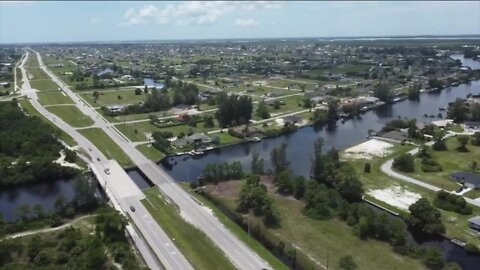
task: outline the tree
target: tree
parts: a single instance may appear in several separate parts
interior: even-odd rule
[[[462,122],[467,119],[467,114],[468,110],[463,100],[461,99],[456,99],[456,101],[449,107],[448,114],[449,118],[451,118],[456,122]]]
[[[29,219],[31,214],[31,209],[30,205],[26,204],[21,204],[14,210],[16,218],[25,221]]]
[[[348,255],[349,256],[344,256],[339,259],[338,265],[339,269],[348,270],[354,270],[358,268],[358,267],[354,260],[352,256]]]
[[[283,171],[276,175],[275,180],[278,190],[279,193],[285,195],[289,195],[293,193],[294,191],[294,186],[289,171]]]
[[[425,251],[425,253],[422,257],[422,260],[425,265],[430,269],[435,270],[441,270],[445,266],[445,262],[442,256],[442,253],[440,249],[435,247],[427,247]]]
[[[276,110],[280,109],[281,105],[282,105],[280,101],[279,100],[275,100],[273,103],[273,108]]]
[[[419,229],[429,234],[440,233],[440,234],[445,232],[445,228],[442,222],[441,218],[441,214],[438,209],[432,206],[426,198],[421,198],[416,202],[409,207],[410,215],[408,218],[408,222],[412,225],[411,226]]]
[[[299,85],[299,86],[302,92],[305,92],[307,86],[305,85],[307,84],[302,83],[300,84]]]
[[[457,149],[457,151],[462,152],[468,152],[468,148],[467,150],[466,146],[469,140],[469,137],[467,136],[458,136],[457,139],[460,145],[459,146]]]
[[[312,103],[310,99],[310,98],[307,97],[303,99],[303,107],[306,108],[310,108],[312,107]]]
[[[65,198],[61,193],[60,195],[58,195],[56,200],[55,201],[55,205],[54,205],[56,213],[63,214],[67,205],[67,202]]]
[[[364,166],[364,172],[366,173],[370,173],[371,171],[371,166],[369,162],[366,162]]]
[[[380,83],[374,87],[373,92],[374,92],[374,96],[378,98],[382,101],[385,102],[389,102],[391,101],[393,96],[390,85],[389,85],[386,83],[382,82]]]
[[[206,115],[208,116],[204,116],[204,127],[208,127],[209,128],[214,127],[214,120],[212,116]]]
[[[264,170],[264,162],[263,158],[259,158],[259,154],[257,152],[253,152],[252,154],[251,169],[252,173],[257,174],[263,174]]]
[[[313,156],[311,159],[312,164],[311,169],[311,177],[314,179],[319,180],[324,174],[324,166],[325,166],[324,162],[324,158],[322,154],[323,140],[324,139],[320,137],[315,141],[314,146],[314,151]]]
[[[286,156],[286,151],[287,145],[288,144],[284,143],[282,145],[278,147],[273,149],[271,152],[271,160],[275,173],[279,173],[288,169],[289,163],[289,162]]]
[[[45,211],[42,205],[39,204],[35,204],[33,208],[33,212],[35,213],[36,218],[42,219],[41,218],[45,217]]]
[[[140,88],[136,88],[134,92],[136,96],[137,95],[141,95],[142,94],[142,90]]]
[[[257,116],[263,119],[267,119],[270,118],[270,114],[268,110],[268,108],[265,102],[264,101],[260,101],[257,108],[256,113]]]
[[[98,100],[99,96],[100,95],[98,91],[95,91],[92,93],[94,100]]]
[[[473,136],[472,137],[471,142],[473,145],[480,146],[480,132],[475,132]]]
[[[306,189],[306,181],[304,177],[302,176],[298,176],[293,180],[294,192],[294,197],[297,199],[302,199],[304,196]]]
[[[397,169],[403,172],[414,172],[415,170],[415,166],[414,159],[413,155],[406,153],[408,154],[404,154],[394,159],[393,164],[392,166]]]
[[[339,118],[338,107],[338,100],[334,99],[331,99],[327,101],[327,114],[326,116],[327,122],[331,124],[336,123]]]
[[[247,96],[229,95],[222,93],[217,96],[218,111],[217,109],[216,115],[221,127],[232,126],[240,124],[244,124],[249,122],[252,116],[253,105],[251,97]]]

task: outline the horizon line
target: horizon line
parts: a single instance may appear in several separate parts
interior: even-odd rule
[[[102,44],[125,43],[133,43],[170,42],[184,42],[207,41],[244,41],[267,40],[285,40],[318,39],[321,41],[333,41],[364,40],[364,41],[380,39],[427,39],[460,39],[464,38],[469,39],[480,39],[480,33],[478,34],[454,34],[440,35],[432,34],[410,35],[381,35],[337,36],[322,36],[300,37],[268,37],[250,38],[246,37],[242,38],[215,38],[179,39],[150,39],[128,40],[102,40],[92,41],[94,40],[86,41],[56,41],[34,42],[12,42],[4,43],[0,42],[0,46],[11,45],[44,45],[53,44],[57,45],[66,44]]]

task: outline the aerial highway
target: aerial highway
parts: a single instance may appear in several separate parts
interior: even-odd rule
[[[76,103],[78,108],[86,115],[93,119],[96,127],[100,128],[123,150],[140,170],[161,189],[163,193],[168,195],[173,202],[177,205],[184,216],[194,225],[204,232],[228,257],[239,269],[271,269],[268,263],[259,256],[231,232],[210,212],[192,198],[190,194],[181,188],[169,174],[152,161],[147,158],[135,148],[135,144],[131,142],[91,106],[77,95],[70,88],[45,66],[39,53],[35,52],[38,58],[40,66],[61,89]]]
[[[168,236],[154,220],[149,213],[139,201],[145,197],[141,191],[133,182],[116,161],[108,160],[104,154],[92,143],[81,134],[73,127],[64,122],[62,119],[51,113],[38,102],[38,97],[35,89],[32,89],[24,66],[29,56],[28,50],[19,67],[21,71],[23,79],[23,84],[21,87],[21,93],[28,98],[36,110],[62,130],[70,135],[91,157],[89,165],[95,173],[99,182],[104,188],[107,194],[112,200],[117,209],[121,208],[123,212],[128,214],[134,222],[135,226],[139,229],[142,237],[140,237],[132,227],[126,227],[148,266],[152,269],[163,269],[162,264],[166,269],[194,269],[182,254],[181,254]],[[135,206],[135,212],[131,211],[130,206]],[[104,172],[107,169],[112,170],[108,174]],[[162,265],[158,263],[158,259],[161,261]],[[156,254],[152,254],[151,249]]]

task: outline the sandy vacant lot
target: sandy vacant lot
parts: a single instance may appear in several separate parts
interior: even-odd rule
[[[371,196],[380,201],[382,201],[388,204],[403,210],[408,210],[409,206],[411,205],[421,198],[421,195],[407,190],[400,186],[395,185],[388,188],[384,189],[371,190],[366,193]]]
[[[345,150],[344,157],[354,159],[371,159],[375,157],[381,157],[387,155],[391,153],[392,144],[376,139],[372,139],[365,142],[352,147]]]

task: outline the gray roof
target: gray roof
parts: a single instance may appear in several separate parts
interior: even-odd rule
[[[394,130],[389,132],[388,132],[381,135],[381,137],[395,140],[400,141],[406,140],[408,138],[408,134],[407,133],[396,130]]]
[[[472,223],[478,226],[480,226],[480,216],[476,216],[471,218],[467,221],[470,223]]]
[[[453,173],[449,176],[454,180],[460,182],[464,182],[472,184],[476,187],[480,187],[480,175],[468,172],[456,172],[454,173]]]

